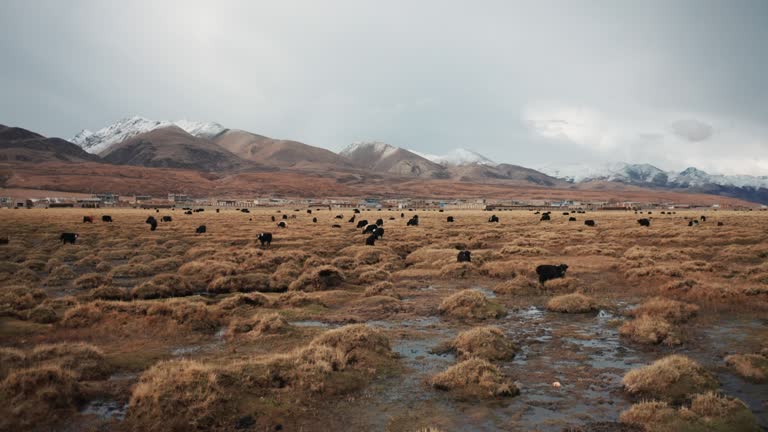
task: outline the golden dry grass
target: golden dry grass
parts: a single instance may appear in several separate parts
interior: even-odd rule
[[[473,358],[461,362],[434,376],[430,380],[430,384],[438,390],[453,391],[462,396],[467,397],[507,397],[519,394],[519,390],[509,378],[503,375],[497,367],[485,360],[477,358]]]
[[[673,402],[679,402],[694,394],[716,389],[718,384],[714,377],[699,364],[687,357],[680,355],[670,355],[654,362],[650,365],[629,371],[622,380],[625,390],[631,394]]]

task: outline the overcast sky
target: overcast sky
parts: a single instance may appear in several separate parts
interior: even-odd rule
[[[475,150],[497,161],[532,166],[611,162],[653,163],[664,169],[681,169],[692,165],[711,172],[768,175],[768,1],[528,1],[233,1],[80,1],[4,0],[0,17],[0,122],[67,139],[83,128],[98,129],[124,117],[139,115],[156,120],[205,120],[278,138],[289,138],[335,150],[358,140],[377,140],[438,155],[459,147]]]

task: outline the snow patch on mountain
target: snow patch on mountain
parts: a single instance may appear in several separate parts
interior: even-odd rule
[[[122,119],[108,126],[94,132],[86,129],[83,130],[73,137],[70,141],[78,145],[86,151],[93,154],[99,154],[111,146],[143,133],[157,129],[172,126],[176,126],[197,137],[210,138],[226,130],[223,126],[214,122],[196,122],[185,120],[173,121],[161,121],[151,120],[138,116]]]
[[[371,142],[356,142],[349,145],[340,152],[340,155],[347,157],[358,151],[365,151],[374,153],[379,155],[380,160],[393,155],[399,148],[386,143],[377,141],[373,141]]]
[[[680,172],[662,170],[650,164],[629,164],[621,162],[598,165],[581,164],[547,165],[537,168],[540,172],[574,183],[589,181],[614,181],[628,183],[680,187],[696,187],[710,185],[744,188],[768,188],[768,176],[728,175],[709,174],[694,167],[690,167]]]
[[[414,150],[408,150],[435,163],[445,166],[456,166],[479,165],[494,166],[499,165],[486,157],[476,152],[462,148],[457,148],[444,155],[435,155],[426,153],[422,153]]]

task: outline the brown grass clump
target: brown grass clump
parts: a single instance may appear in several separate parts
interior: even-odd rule
[[[83,399],[82,392],[75,375],[71,372],[55,366],[43,366],[39,367],[17,370],[12,372],[0,383],[0,430],[16,430],[33,428],[62,418],[74,413],[77,407]]]
[[[114,286],[109,285],[105,285],[92,290],[89,293],[89,297],[93,300],[124,300],[128,298],[128,294],[126,290],[122,288]]]
[[[115,267],[111,270],[110,275],[115,278],[136,278],[149,276],[153,274],[152,269],[148,265],[142,264],[130,263],[126,263]]]
[[[493,278],[501,278],[514,279],[518,274],[519,270],[516,265],[518,261],[490,261],[485,263],[479,268],[480,273]]]
[[[714,377],[699,364],[687,357],[680,355],[670,355],[654,362],[650,365],[631,370],[624,377],[622,382],[626,391],[631,394],[654,398],[671,402],[680,402],[694,394],[716,389],[718,384]]]
[[[291,291],[280,295],[277,301],[279,304],[294,307],[302,307],[314,304],[324,306],[323,302],[315,296],[311,296],[303,292],[297,291]]]
[[[378,330],[370,327],[364,324],[355,324],[346,326],[336,329],[329,330],[318,336],[311,342],[311,346],[325,346],[339,350],[351,362],[356,362],[369,360],[373,357],[381,357],[379,356],[391,357],[392,353],[388,338]]]
[[[262,294],[257,293],[243,294],[239,293],[232,296],[229,296],[218,303],[218,307],[223,310],[231,310],[243,307],[255,307],[266,306],[270,304],[270,302],[268,298]]]
[[[757,382],[765,382],[768,378],[768,353],[758,353],[756,354],[733,354],[726,357],[725,360],[726,364],[734,369],[737,373],[739,375],[749,380]]]
[[[219,317],[214,313],[204,304],[179,300],[172,300],[160,303],[152,304],[147,310],[147,315],[152,315],[169,316],[179,324],[188,326],[192,331],[208,332],[212,333],[217,329],[220,324]]]
[[[648,315],[654,317],[659,317],[673,323],[680,323],[686,321],[698,313],[699,307],[695,305],[683,302],[662,297],[655,297],[648,300],[630,312],[635,316]]]
[[[151,299],[190,296],[194,293],[191,287],[186,280],[174,274],[160,274],[152,278],[152,279],[137,286],[132,289],[131,294],[132,298],[146,300]]]
[[[215,429],[221,426],[222,414],[231,395],[227,390],[226,376],[213,367],[195,361],[182,360],[160,362],[142,374],[131,396],[127,416],[127,420],[141,430],[157,431],[174,430],[204,430]]]
[[[20,312],[32,309],[44,301],[47,297],[46,293],[41,289],[35,289],[24,286],[13,286],[0,289],[0,315],[16,316],[20,316]]]
[[[241,319],[236,319],[231,322],[227,331],[229,337],[233,337],[239,334],[247,333],[250,336],[258,337],[268,335],[282,334],[291,329],[291,327],[285,319],[277,313],[272,313],[255,315],[249,318]]]
[[[74,280],[74,284],[78,289],[82,289],[87,290],[96,288],[103,285],[107,285],[111,282],[111,278],[107,275],[99,273],[89,273],[81,276]]]
[[[269,275],[258,273],[249,273],[249,274],[221,276],[213,280],[208,287],[208,292],[213,293],[251,292],[255,291],[266,292],[271,291],[269,284]]]
[[[29,311],[28,316],[29,320],[36,323],[47,324],[53,323],[57,321],[58,317],[55,310],[50,305],[46,304],[41,304]]]
[[[471,358],[478,358],[489,361],[494,361],[511,360],[519,349],[509,340],[499,328],[488,326],[483,327],[476,327],[459,333],[456,337],[450,344],[450,348],[457,353],[458,357],[463,360]]]
[[[103,318],[103,314],[101,310],[93,304],[89,303],[77,305],[65,311],[62,319],[60,323],[62,326],[70,328],[78,328],[89,327],[97,323]]]
[[[380,269],[376,269],[363,272],[357,277],[357,283],[362,284],[369,284],[381,282],[389,280],[391,276],[389,272]]]
[[[485,360],[477,358],[473,358],[461,362],[434,376],[430,380],[430,385],[439,390],[454,391],[461,395],[469,397],[507,397],[519,394],[519,390],[509,378],[505,377],[497,367]]]
[[[288,290],[291,283],[296,280],[301,273],[301,269],[295,264],[291,262],[287,262],[279,265],[276,269],[270,276],[269,284],[272,289],[279,292]]]
[[[537,247],[530,247],[515,245],[507,245],[501,248],[501,253],[505,255],[533,256],[540,256],[547,255],[551,252],[543,248]]]
[[[394,288],[394,286],[391,282],[387,281],[383,281],[370,286],[365,290],[364,294],[366,297],[379,296],[388,296],[397,299],[401,298]]]
[[[70,281],[76,277],[76,275],[68,265],[60,265],[52,270],[49,274],[46,280],[46,285],[53,286],[58,286],[63,285]]]
[[[194,261],[186,263],[179,268],[178,274],[183,276],[194,290],[204,291],[213,280],[219,277],[235,274],[237,269],[233,263],[220,260],[211,259],[209,260]]]
[[[679,345],[681,342],[674,329],[672,324],[671,324],[663,318],[646,315],[643,315],[633,320],[624,323],[619,329],[621,336],[626,337],[637,343],[648,344],[652,344]]]
[[[642,402],[634,405],[620,415],[620,421],[625,424],[634,425],[648,431],[659,432],[700,431],[752,431],[756,432],[760,430],[756,419],[747,406],[740,400],[719,395],[713,392],[693,396],[690,407],[683,407],[676,409],[664,402],[654,401]]]
[[[496,294],[513,295],[534,295],[541,292],[540,285],[535,281],[522,276],[518,276],[513,279],[501,282],[493,286],[492,289]]]
[[[597,310],[597,305],[594,299],[583,294],[579,293],[572,293],[551,298],[547,303],[546,308],[551,311],[565,313],[585,313],[592,312]]]
[[[465,278],[471,276],[473,272],[473,267],[471,263],[462,262],[464,263],[455,262],[453,263],[447,264],[441,267],[439,273],[440,277],[447,278],[457,279],[458,278]]]
[[[83,343],[60,343],[58,344],[49,344],[36,346],[27,357],[28,361],[41,365],[47,365],[59,367],[73,372],[79,379],[88,380],[97,380],[106,378],[111,374],[111,369],[105,360],[103,352],[95,346]]]
[[[26,365],[26,357],[23,351],[17,349],[4,347],[0,347],[0,381],[4,379],[9,374],[11,370],[22,368]]]
[[[461,319],[481,319],[499,318],[503,317],[506,313],[504,309],[500,304],[490,301],[480,292],[468,289],[457,292],[442,301],[438,309],[441,314],[447,315]]]
[[[342,272],[333,266],[323,266],[321,267],[309,270],[301,274],[297,280],[290,284],[289,289],[292,291],[321,291],[330,289],[339,286],[344,282],[345,278]]]

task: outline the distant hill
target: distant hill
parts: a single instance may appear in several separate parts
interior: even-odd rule
[[[37,162],[76,162],[99,161],[100,157],[87,153],[75,144],[59,138],[48,138],[22,128],[0,125],[0,161]]]
[[[136,135],[118,144],[110,146],[100,154],[104,161],[115,164],[167,168],[178,168],[208,171],[224,172],[251,167],[255,165],[242,159],[207,139],[196,137],[176,126],[169,126]]]
[[[375,172],[392,174],[398,176],[432,178],[449,178],[450,176],[446,168],[410,151],[381,142],[364,142],[351,144],[341,151],[340,155],[345,157],[361,168]]]
[[[265,165],[285,168],[308,169],[350,169],[355,168],[352,162],[334,152],[295,141],[274,139],[240,130],[227,130],[214,138],[213,142],[232,153],[243,159]]]

